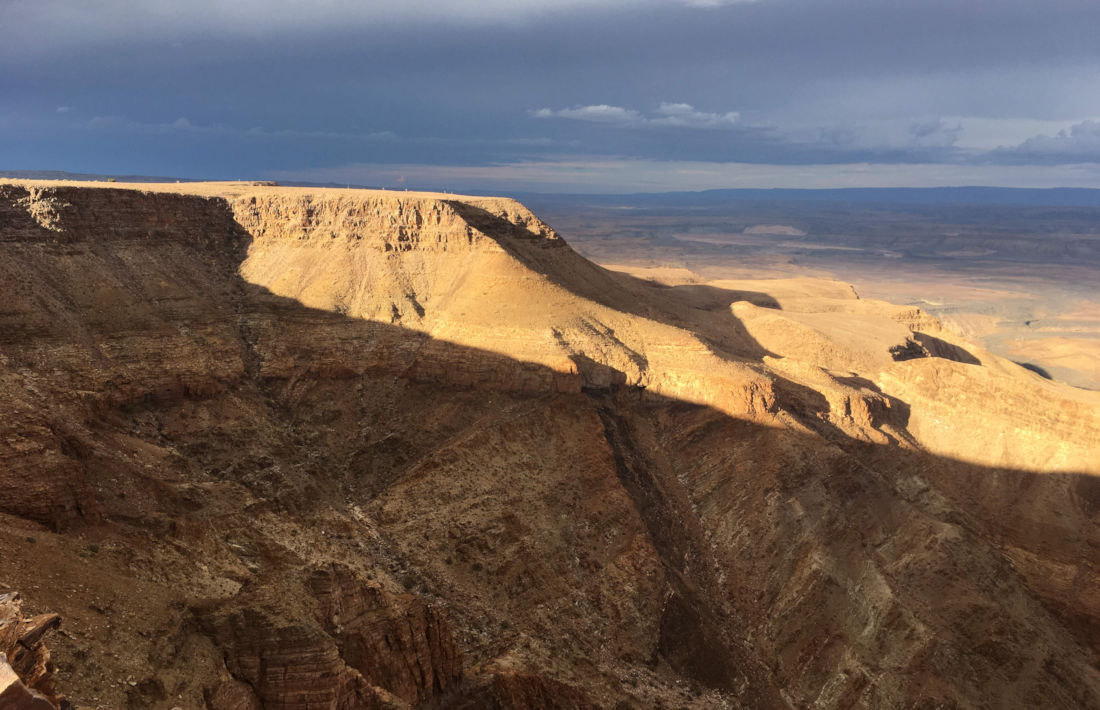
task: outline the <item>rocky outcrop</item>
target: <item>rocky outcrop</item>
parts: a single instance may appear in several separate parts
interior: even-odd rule
[[[50,659],[50,652],[43,642],[46,634],[60,626],[61,618],[56,614],[43,614],[31,617],[24,616],[21,609],[21,602],[18,593],[0,593],[0,707],[16,710],[54,710],[58,701],[53,688],[53,669]]]
[[[212,633],[220,648],[224,649],[228,671],[249,686],[262,707],[283,710],[304,710],[308,708],[321,708],[325,710],[346,710],[382,707],[379,696],[360,674],[344,663],[333,640],[314,627],[284,620],[279,610],[256,605],[226,614],[211,622]],[[251,696],[239,686],[239,692],[219,688],[212,700],[227,708],[253,702]]]
[[[56,710],[57,706],[39,693],[27,687],[7,662],[6,656],[0,652],[0,707],[12,710]]]
[[[221,683],[209,701],[213,708],[232,710],[258,704],[265,708],[305,709],[384,708],[417,705],[451,688],[462,676],[463,661],[448,624],[439,610],[413,595],[388,593],[377,584],[365,581],[344,565],[331,565],[311,572],[298,596],[277,596],[262,588],[249,589],[227,602],[198,606],[199,625],[225,652],[226,665],[234,680]],[[312,606],[312,619],[300,616]]]
[[[385,689],[411,704],[416,704],[446,690],[461,678],[463,663],[448,623],[437,609],[425,603],[414,595],[390,595],[376,585],[366,584],[356,578],[348,568],[337,565],[313,573],[307,583],[318,602],[319,620],[323,628],[335,639],[344,662],[359,672],[371,684]]]

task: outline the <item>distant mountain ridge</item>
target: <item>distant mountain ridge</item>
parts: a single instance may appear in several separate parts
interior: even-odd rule
[[[6,170],[0,169],[0,177],[33,180],[105,181],[112,179],[121,182],[196,182],[196,179],[175,177],[103,173],[91,174],[52,170]]]
[[[720,189],[692,192],[637,193],[623,195],[608,195],[512,193],[517,199],[536,202],[560,200],[583,201],[590,204],[611,205],[636,204],[650,206],[703,208],[737,202],[828,202],[873,205],[990,205],[1072,207],[1100,207],[1100,189],[1084,188],[1014,188],[979,186],[948,187],[916,188],[872,187],[860,188],[804,189],[771,188],[767,189]]]

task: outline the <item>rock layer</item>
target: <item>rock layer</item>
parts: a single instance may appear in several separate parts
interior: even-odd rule
[[[11,183],[0,191],[0,521],[6,577],[73,624],[56,649],[68,696],[118,707],[303,708],[497,707],[501,708],[678,707],[830,708],[1100,706],[1097,489],[1098,400],[1089,393],[1051,384],[956,337],[919,311],[861,299],[841,288],[806,296],[777,284],[667,287],[607,271],[582,259],[550,228],[512,200],[436,195],[203,184],[117,188]]]

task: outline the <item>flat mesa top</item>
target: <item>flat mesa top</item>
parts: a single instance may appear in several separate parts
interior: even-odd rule
[[[9,184],[40,188],[61,187],[74,187],[100,189],[121,189],[147,192],[168,193],[213,197],[236,197],[247,194],[263,193],[269,195],[304,195],[337,196],[344,195],[402,197],[419,199],[454,200],[466,202],[501,199],[488,196],[476,196],[439,192],[329,187],[300,187],[273,185],[264,181],[213,181],[191,182],[118,182],[5,178],[0,176],[0,185]]]

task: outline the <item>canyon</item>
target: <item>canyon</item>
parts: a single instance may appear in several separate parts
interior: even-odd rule
[[[1100,708],[1100,393],[1050,381],[975,344],[921,309],[860,297],[844,282],[806,277],[669,283],[596,266],[519,202],[501,198],[233,183],[139,184],[0,181],[0,654],[0,694],[18,693],[28,707],[350,710],[354,708],[915,708]]]

